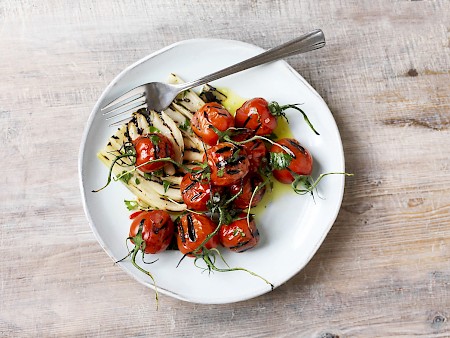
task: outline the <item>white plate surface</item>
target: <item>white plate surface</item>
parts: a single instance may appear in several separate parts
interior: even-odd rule
[[[114,131],[107,123],[99,110],[101,106],[128,90],[146,82],[167,80],[168,74],[175,73],[187,81],[194,79],[260,53],[262,49],[253,45],[237,41],[212,39],[193,39],[174,44],[143,59],[127,68],[115,78],[102,94],[90,115],[81,145],[79,161],[80,184],[84,208],[91,227],[100,244],[114,261],[126,256],[125,239],[128,235],[130,220],[123,199],[132,199],[132,195],[122,184],[115,182],[99,193],[90,192],[105,183],[108,170],[97,158],[96,154],[105,144]],[[222,251],[229,265],[244,267],[265,277],[277,287],[299,272],[310,260],[321,244],[336,218],[342,201],[344,186],[344,175],[333,175],[325,178],[319,185],[318,194],[323,198],[312,199],[310,195],[300,196],[291,193],[285,194],[269,203],[263,214],[257,215],[257,223],[262,239],[257,248],[240,254]],[[292,133],[311,153],[314,159],[313,177],[325,172],[344,172],[344,158],[341,140],[335,121],[325,102],[303,78],[284,61],[279,61],[236,74],[217,81],[212,85],[229,88],[243,98],[263,97],[270,101],[276,101],[281,104],[300,103],[321,136],[315,136],[304,122],[301,115],[292,110],[287,112]],[[258,296],[270,291],[270,287],[259,279],[241,271],[208,274],[195,267],[191,259],[185,259],[177,269],[176,266],[182,254],[173,251],[157,255],[160,259],[154,264],[146,266],[154,275],[160,292],[189,302],[214,304],[241,301]],[[149,277],[136,270],[128,260],[118,264],[139,282],[152,287]],[[304,59],[314,58],[315,51]]]

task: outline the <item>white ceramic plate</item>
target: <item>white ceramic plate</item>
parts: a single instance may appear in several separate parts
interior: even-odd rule
[[[99,193],[90,192],[106,183],[108,169],[96,157],[96,153],[106,144],[113,131],[99,111],[100,107],[124,92],[146,82],[167,80],[169,73],[174,72],[186,81],[194,79],[260,53],[262,49],[253,45],[237,41],[212,39],[194,39],[172,45],[145,58],[127,68],[115,78],[102,94],[90,115],[81,145],[79,161],[80,182],[84,208],[91,227],[100,244],[115,262],[127,254],[125,242],[130,226],[129,214],[124,205],[123,199],[132,199],[132,195],[121,183],[115,182]],[[318,193],[322,198],[312,199],[310,195],[300,196],[293,193],[284,194],[269,204],[262,214],[258,215],[257,223],[262,238],[258,247],[241,254],[222,251],[229,265],[244,267],[257,273],[269,280],[276,287],[284,283],[301,270],[314,255],[337,217],[343,196],[344,175],[333,175],[325,178],[319,185]],[[300,103],[321,136],[315,136],[298,112],[288,111],[291,129],[297,139],[310,150],[315,162],[313,176],[317,177],[321,172],[344,171],[344,159],[341,139],[335,122],[326,104],[313,88],[292,68],[283,60],[236,74],[217,81],[213,85],[229,88],[244,98],[263,97],[270,101],[274,100],[281,104]],[[181,256],[180,252],[171,251],[157,255],[159,259],[155,264],[146,266],[154,275],[160,292],[189,302],[215,304],[241,301],[270,292],[270,287],[259,279],[242,271],[208,274],[195,267],[192,260],[187,258],[176,268]],[[150,279],[144,274],[136,270],[128,260],[118,264],[128,273],[143,284],[152,287]],[[312,58],[317,51],[309,54],[305,59]]]

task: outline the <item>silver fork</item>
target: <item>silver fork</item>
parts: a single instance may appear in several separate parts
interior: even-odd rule
[[[110,115],[105,119],[109,120],[121,115],[132,111],[141,106],[147,105],[148,109],[159,111],[166,109],[176,97],[180,93],[184,91],[250,68],[263,64],[278,60],[286,57],[310,51],[321,48],[325,45],[325,38],[323,33],[319,28],[281,45],[270,49],[253,57],[203,77],[197,80],[180,84],[168,84],[160,82],[153,82],[142,85],[132,89],[114,100],[102,108],[103,115]],[[139,93],[123,99],[121,99],[133,90]],[[114,125],[128,119],[124,119],[113,124]]]

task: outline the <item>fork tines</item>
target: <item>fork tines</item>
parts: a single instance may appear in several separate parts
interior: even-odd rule
[[[110,120],[115,118],[126,113],[135,111],[138,108],[146,104],[146,100],[145,93],[139,93],[131,96],[125,99],[120,98],[115,100],[104,107],[101,110],[104,116],[109,115],[106,120]],[[115,113],[112,115],[109,114]]]

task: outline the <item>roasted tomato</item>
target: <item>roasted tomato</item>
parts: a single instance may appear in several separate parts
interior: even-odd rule
[[[148,163],[147,162],[163,158],[174,157],[174,152],[173,147],[171,143],[167,137],[160,133],[152,133],[142,136],[133,141],[136,153],[136,161],[135,165],[141,171],[147,173],[155,171],[164,167],[168,163],[163,161],[160,162]]]
[[[249,223],[247,222],[246,213],[242,213],[239,215],[239,219],[227,225],[222,225],[219,233],[220,243],[225,247],[233,251],[238,252],[243,252],[256,246],[259,241],[259,233],[256,226],[255,222],[251,217]]]
[[[313,163],[313,160],[311,155],[297,140],[289,138],[285,138],[276,142],[279,144],[286,147],[292,151],[294,155],[289,165],[286,169],[277,170],[273,170],[273,174],[276,179],[282,183],[289,184],[293,182],[294,178],[291,171],[296,174],[301,175],[311,175]],[[270,150],[270,152],[276,153],[287,152],[277,145],[273,145]]]
[[[234,206],[239,209],[245,209],[249,207],[251,199],[253,193],[259,185],[263,183],[263,180],[259,174],[249,174],[240,181],[230,186],[230,192],[232,196],[239,195],[234,201]],[[264,186],[257,190],[255,194],[251,203],[251,207],[256,207],[262,199],[266,191],[266,187]]]
[[[255,133],[253,130],[244,128],[236,128],[231,136],[231,139],[234,141],[240,142],[249,139],[255,135]]]
[[[217,226],[210,218],[204,215],[191,213],[187,213],[181,217],[177,226],[178,231],[177,240],[178,248],[182,254],[190,253],[197,249],[206,238],[209,235],[214,232]],[[204,245],[208,249],[217,247],[219,243],[219,237],[217,233]]]
[[[203,142],[211,146],[216,145],[219,139],[219,137],[215,131],[210,127],[212,126],[216,128],[220,131],[225,131],[229,128],[234,126],[234,118],[221,104],[214,102],[207,103],[198,110],[193,116],[191,126],[196,135],[200,137]]]
[[[249,160],[250,166],[250,171],[256,172],[260,168],[261,164],[266,157],[268,152],[268,151],[263,141],[259,139],[252,141],[243,144],[243,146],[246,151]]]
[[[235,126],[241,128],[247,128],[252,130],[258,135],[262,136],[271,134],[277,126],[277,118],[270,111],[268,102],[262,98],[255,98],[245,102],[236,112],[235,119]]]
[[[246,175],[249,171],[249,161],[245,149],[228,142],[222,142],[208,149],[206,153],[207,161],[211,171],[211,181],[214,185],[221,186],[228,186],[238,181]]]
[[[145,244],[144,252],[148,254],[154,254],[165,250],[169,245],[174,233],[174,224],[167,212],[162,210],[154,210],[152,211],[144,211],[135,216],[131,224],[129,235],[132,238],[136,236],[139,230],[139,228],[142,224],[142,239]],[[134,244],[133,240],[131,240]]]
[[[202,178],[201,174],[197,174],[187,173],[183,178],[180,185],[180,188],[183,200],[189,209],[200,211],[207,211],[207,203],[211,196],[211,191],[215,192],[218,188],[212,186],[208,180],[204,178]]]

